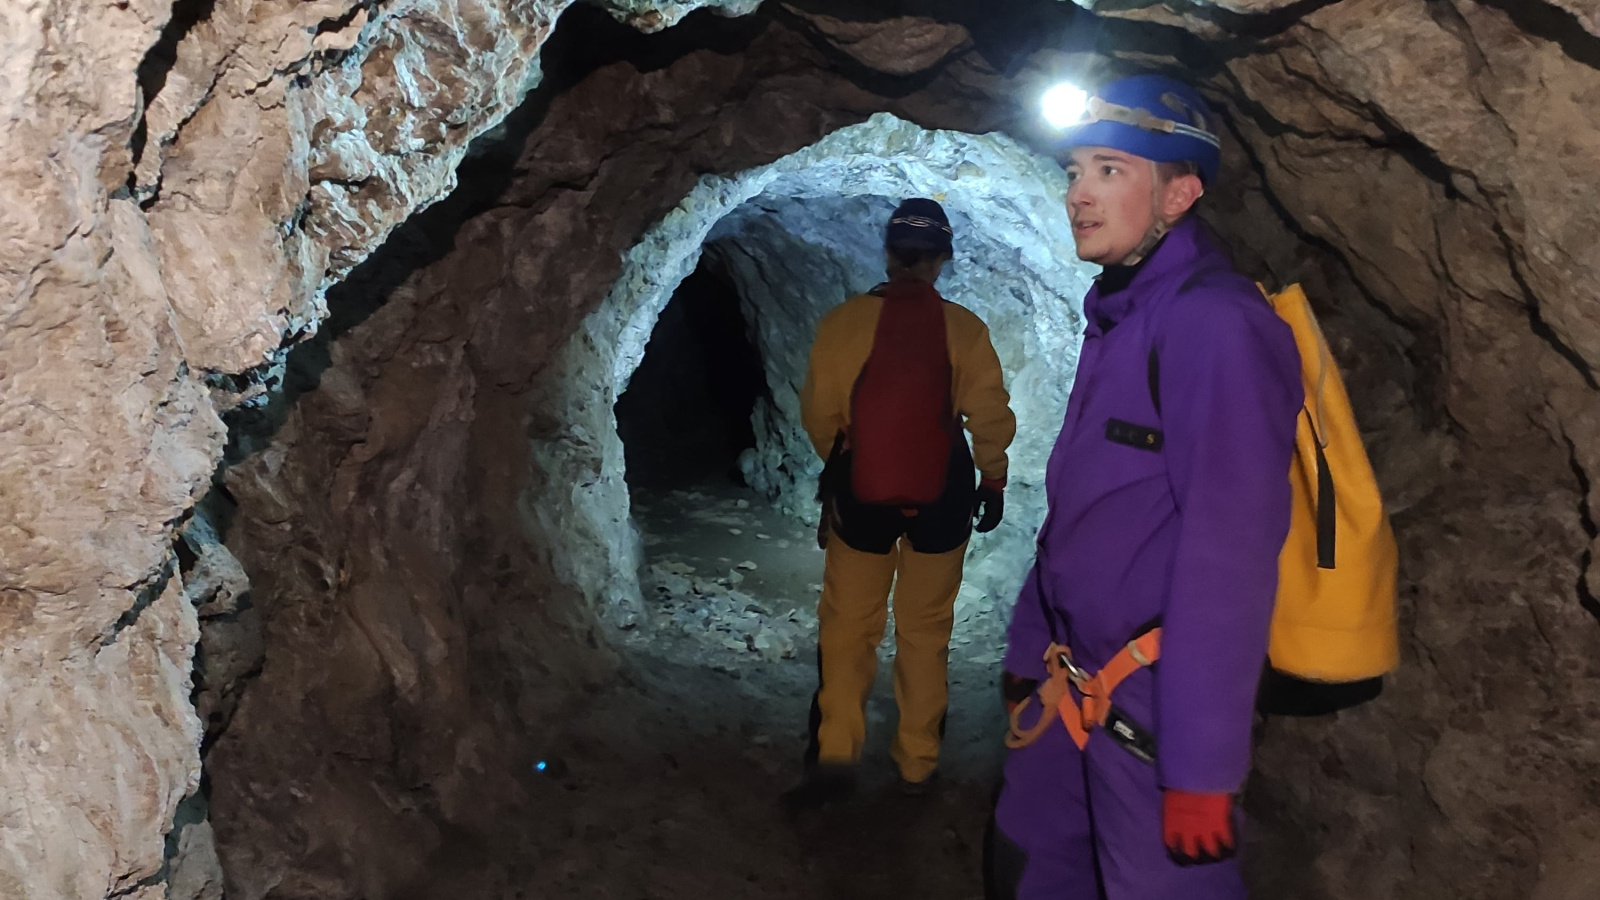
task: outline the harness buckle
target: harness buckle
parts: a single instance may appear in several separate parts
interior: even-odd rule
[[[1137,640],[1127,642],[1126,648],[1129,654],[1140,667],[1147,667],[1153,665],[1154,660],[1147,656],[1139,645]]]
[[[1080,750],[1087,746],[1090,731],[1116,720],[1121,729],[1113,737],[1141,759],[1152,754],[1153,738],[1115,708],[1111,698],[1117,686],[1134,672],[1152,665],[1160,656],[1160,628],[1154,628],[1131,641],[1098,672],[1092,674],[1075,663],[1070,648],[1053,642],[1045,651],[1044,660],[1049,676],[1038,688],[1036,696],[1042,708],[1039,718],[1031,728],[1022,727],[1020,715],[1029,704],[1025,701],[1013,710],[1006,746],[1015,749],[1030,745],[1042,734],[1052,719],[1060,718]],[[1082,700],[1072,698],[1071,691],[1075,687]]]

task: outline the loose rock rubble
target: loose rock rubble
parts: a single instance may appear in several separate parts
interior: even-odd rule
[[[801,650],[814,645],[817,622],[815,614],[784,599],[767,603],[737,588],[745,579],[739,568],[756,568],[748,562],[715,577],[698,574],[694,566],[677,560],[650,564],[641,580],[646,594],[646,605],[658,627],[672,628],[727,650],[753,654],[767,661],[795,658]]]

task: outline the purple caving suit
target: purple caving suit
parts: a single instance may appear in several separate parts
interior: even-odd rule
[[[1280,551],[1287,535],[1291,501],[1288,474],[1303,391],[1294,337],[1253,284],[1236,272],[1192,217],[1176,226],[1125,288],[1102,297],[1099,283],[1084,300],[1089,323],[1066,417],[1047,469],[1048,514],[1038,539],[1037,560],[1018,598],[1004,669],[1023,678],[1044,679],[1044,653],[1052,638],[1039,597],[1040,589],[1079,665],[1096,672],[1141,628],[1160,616],[1163,632],[1162,656],[1154,668],[1139,670],[1117,688],[1113,703],[1156,737],[1157,763],[1149,766],[1097,728],[1081,752],[1063,727],[1053,727],[1032,746],[1009,753],[996,818],[998,830],[1025,858],[1017,888],[1019,900],[1226,900],[1246,895],[1236,861],[1182,868],[1168,858],[1162,839],[1161,789],[1209,793],[1238,791],[1247,773],[1254,697],[1265,657]],[[1111,420],[1161,432],[1159,450],[1131,447],[1125,427],[1113,441]],[[1160,412],[1151,395],[1149,354],[1157,348]]]

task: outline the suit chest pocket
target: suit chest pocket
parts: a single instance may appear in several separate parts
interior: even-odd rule
[[[1159,452],[1164,444],[1163,431],[1112,418],[1107,420],[1105,434],[1107,440],[1120,445],[1151,452]]]

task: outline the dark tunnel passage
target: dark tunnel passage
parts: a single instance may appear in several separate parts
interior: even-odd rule
[[[639,577],[648,612],[660,603],[685,633],[705,632],[712,636],[708,664],[719,665],[730,652],[750,651],[767,660],[795,659],[805,651],[822,561],[808,533],[809,525],[775,507],[771,497],[751,486],[741,466],[757,449],[755,419],[758,404],[770,414],[774,410],[766,367],[756,344],[749,314],[755,312],[713,253],[704,253],[695,269],[677,286],[658,316],[638,366],[614,407],[617,434],[623,445],[630,511],[644,546]],[[746,620],[753,613],[760,616],[759,624]]]
[[[681,284],[661,313],[637,370],[615,405],[618,433],[624,444],[628,484],[633,491],[656,491],[705,484],[743,483],[738,466],[739,455],[757,445],[752,419],[757,401],[768,394],[765,374],[758,350],[751,341],[741,299],[734,285],[705,258]]]

